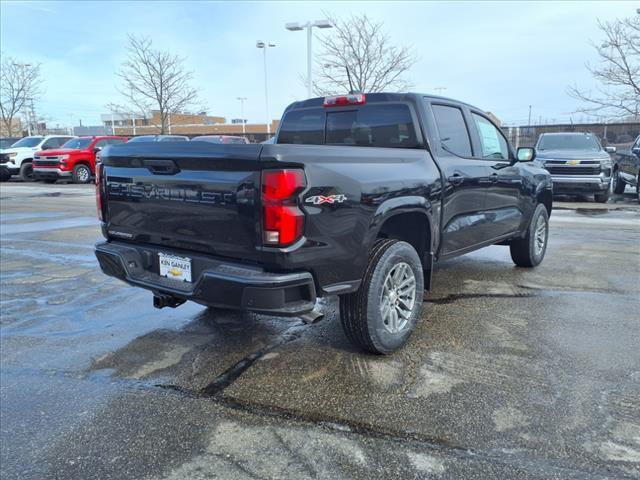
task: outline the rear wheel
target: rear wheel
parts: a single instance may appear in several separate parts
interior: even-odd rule
[[[616,168],[613,173],[611,181],[612,183],[612,191],[616,194],[620,194],[624,193],[625,187],[625,182],[621,179],[619,175],[619,172]]]
[[[91,179],[91,171],[88,165],[82,164],[77,164],[73,170],[73,183],[89,183]]]
[[[370,254],[369,259],[361,285],[357,292],[340,296],[340,312],[342,325],[346,335],[352,343],[369,352],[380,354],[388,354],[402,347],[407,341],[415,327],[421,311],[423,297],[424,283],[421,261],[415,249],[409,243],[387,239],[381,239],[376,242]]]
[[[23,162],[20,168],[20,176],[23,181],[28,182],[32,181],[34,180],[34,176],[33,167],[31,162]]]
[[[4,168],[0,168],[0,182],[4,182],[8,181],[11,177],[11,173],[6,169]]]
[[[545,255],[547,246],[549,226],[548,223],[548,213],[546,207],[542,204],[538,204],[533,214],[527,233],[524,238],[510,242],[510,251],[511,257],[515,264],[522,267],[535,267],[541,263]]]

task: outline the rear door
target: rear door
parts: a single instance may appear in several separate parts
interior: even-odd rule
[[[489,180],[489,165],[475,158],[467,121],[462,107],[456,104],[434,101],[431,106],[435,128],[433,133],[436,138],[432,145],[444,178],[442,236],[439,255],[452,254],[472,247],[486,240],[485,196]]]
[[[525,188],[521,171],[522,166],[514,162],[513,153],[506,138],[497,126],[485,115],[478,111],[470,111],[470,119],[472,138],[475,145],[475,155],[479,161],[486,164],[490,169],[489,177],[490,181],[487,187],[486,201],[487,231],[483,234],[491,240],[519,230],[524,217],[524,199],[530,197],[523,195],[522,189]]]

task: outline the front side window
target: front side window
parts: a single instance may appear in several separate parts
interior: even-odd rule
[[[472,153],[470,139],[467,127],[461,110],[456,107],[441,105],[434,105],[432,106],[440,141],[444,149],[458,156],[465,157],[471,157]]]
[[[507,141],[495,126],[488,120],[482,116],[474,113],[471,114],[477,128],[480,139],[482,151],[482,158],[488,159],[509,160],[509,149]]]

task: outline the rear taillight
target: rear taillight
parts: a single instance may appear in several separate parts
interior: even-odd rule
[[[304,213],[298,208],[297,195],[307,186],[303,170],[295,169],[284,169],[282,170],[265,170],[262,174],[263,231],[263,243],[272,246],[285,246],[293,243],[302,236],[304,227]]]
[[[341,95],[325,97],[323,104],[324,107],[332,107],[352,105],[364,105],[366,101],[365,95],[366,94],[362,93],[355,94]]]
[[[95,171],[96,191],[96,198],[97,214],[100,221],[103,221],[103,216],[102,193],[102,171],[103,167],[101,163],[96,163]]]

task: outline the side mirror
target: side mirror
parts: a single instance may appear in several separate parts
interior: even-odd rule
[[[610,146],[604,148],[607,153],[616,153],[617,150],[616,147]]]
[[[636,147],[632,149],[632,153],[637,154],[635,155],[640,155],[640,147]]]
[[[94,153],[97,153],[101,151],[102,149],[102,147],[94,147],[94,150],[93,148]]]
[[[535,148],[531,147],[519,147],[517,150],[517,160],[520,162],[529,162],[533,161],[536,157],[536,152]]]

